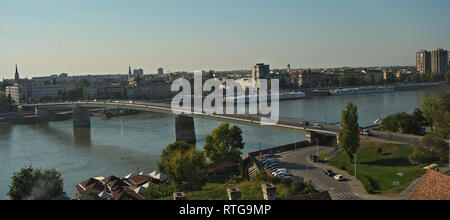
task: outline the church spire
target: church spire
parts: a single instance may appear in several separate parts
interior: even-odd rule
[[[20,79],[20,78],[17,65],[16,63],[15,77],[15,82],[18,83]]]
[[[129,66],[129,73],[128,74],[129,78],[132,78],[131,66]]]

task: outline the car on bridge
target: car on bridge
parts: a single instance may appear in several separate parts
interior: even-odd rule
[[[368,129],[358,129],[358,133],[359,131],[360,135],[367,136],[373,136],[373,133]]]

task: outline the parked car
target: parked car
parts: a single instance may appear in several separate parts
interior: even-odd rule
[[[338,174],[334,176],[334,179],[338,181],[344,181],[345,180],[343,176],[340,174]]]
[[[279,168],[279,165],[277,164],[273,164],[268,166],[264,167],[267,169],[274,169]]]
[[[335,175],[333,171],[329,169],[325,169],[324,172],[327,176],[332,177]]]

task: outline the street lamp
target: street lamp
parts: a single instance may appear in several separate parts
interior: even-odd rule
[[[307,181],[309,181],[309,161],[310,160],[306,159],[307,169]]]
[[[319,147],[318,138],[316,138],[317,150],[317,156],[316,154],[317,158],[316,156],[317,160],[316,158],[316,163],[319,163]]]
[[[353,154],[355,163],[354,162],[355,166],[355,187],[357,184],[357,166],[356,159],[357,155],[355,154]]]

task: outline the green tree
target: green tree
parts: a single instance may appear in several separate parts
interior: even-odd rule
[[[364,80],[367,85],[371,85],[375,84],[375,78],[373,73],[369,73],[365,76]]]
[[[438,101],[439,109],[445,111],[449,111],[450,113],[450,93],[448,93]]]
[[[347,103],[346,110],[342,111],[341,128],[339,132],[339,143],[343,150],[344,149],[348,156],[351,162],[353,162],[354,156],[358,149],[360,145],[360,138],[358,130],[359,129],[357,109],[357,106],[351,103]]]
[[[148,190],[144,192],[143,196],[145,200],[155,200],[163,198],[172,196],[172,195],[176,190],[173,185],[165,183],[161,183],[163,184],[158,184],[149,188]]]
[[[206,183],[208,174],[206,168],[206,158],[203,152],[193,149],[186,152],[180,151],[176,151],[170,154],[170,160],[166,163],[164,167],[167,178],[172,185],[177,189],[183,191],[189,191],[200,190]]]
[[[163,173],[167,172],[166,171],[165,168],[168,163],[169,165],[172,156],[175,152],[179,151],[183,153],[185,153],[196,148],[195,147],[194,145],[191,145],[184,141],[179,141],[168,145],[165,149],[163,149],[161,157],[161,161],[159,164],[159,170]]]
[[[207,135],[205,144],[204,149],[209,160],[215,163],[218,162],[226,162],[230,161],[239,163],[241,159],[241,151],[244,147],[243,139],[242,135],[242,131],[239,127],[235,126],[230,127],[229,123],[222,123],[218,128],[214,129],[211,135]]]
[[[0,113],[7,113],[13,111],[13,102],[11,98],[11,96],[5,97],[7,96],[1,95],[0,96]]]
[[[430,135],[423,137],[419,143],[415,144],[413,152],[409,157],[409,159],[412,164],[419,165],[437,163],[443,163],[448,162],[448,157],[449,153],[448,148],[448,144],[442,139],[434,137]]]
[[[90,84],[89,80],[85,78],[81,78],[80,80],[79,78],[78,85],[84,87],[88,87]]]
[[[448,111],[442,111],[436,115],[435,120],[435,130],[434,132],[437,137],[445,139],[450,139],[450,112]]]
[[[431,97],[427,97],[427,98],[423,100],[421,108],[421,110],[423,113],[424,118],[428,121],[427,122],[431,127],[432,131],[434,130],[433,126],[434,124],[434,120],[439,110],[439,107],[436,101]]]
[[[11,178],[12,180],[9,191],[7,194],[13,200],[50,200],[58,196],[66,195],[63,189],[63,181],[60,173],[53,169],[51,170],[44,170],[32,168],[31,164],[29,167],[23,168],[18,172],[15,172]]]

